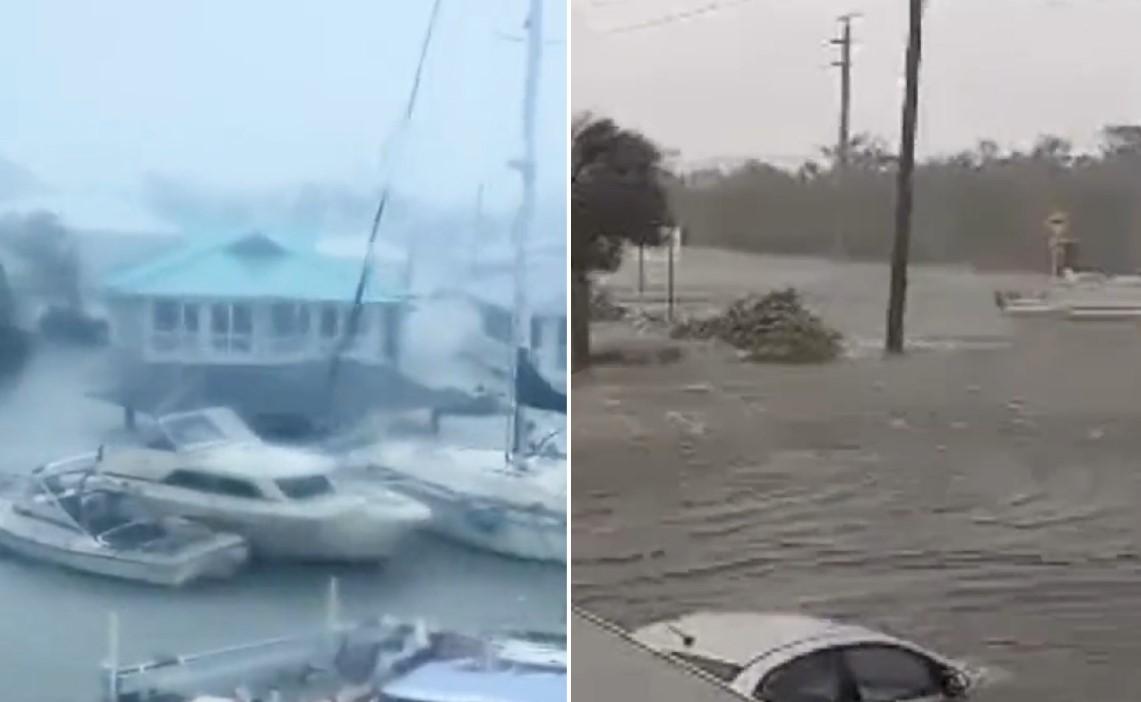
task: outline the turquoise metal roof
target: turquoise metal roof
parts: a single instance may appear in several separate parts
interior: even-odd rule
[[[251,299],[296,299],[320,301],[351,301],[354,297],[361,270],[361,262],[326,255],[294,245],[264,234],[254,233],[192,242],[169,253],[140,265],[114,273],[105,282],[106,290],[113,295],[157,297]],[[365,302],[386,302],[407,298],[407,293],[393,281],[380,281],[373,272],[364,296]]]

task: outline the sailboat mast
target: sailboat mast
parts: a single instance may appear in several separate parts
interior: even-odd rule
[[[530,316],[527,312],[525,290],[526,252],[526,240],[530,232],[534,215],[535,185],[535,116],[538,87],[538,77],[542,56],[542,33],[543,29],[542,0],[530,0],[527,24],[527,49],[524,85],[522,122],[523,128],[523,157],[519,167],[522,178],[522,193],[521,204],[512,234],[512,244],[514,251],[514,274],[512,378],[512,406],[510,448],[512,455],[519,450],[522,437],[521,409],[517,394],[520,355],[530,353],[528,336]]]

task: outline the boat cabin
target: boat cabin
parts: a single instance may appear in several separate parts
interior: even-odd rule
[[[233,410],[221,406],[159,417],[141,429],[139,444],[109,455],[101,472],[114,477],[183,489],[203,494],[280,502],[315,499],[336,494],[335,488],[328,476],[332,465],[321,457],[298,450],[264,444]]]

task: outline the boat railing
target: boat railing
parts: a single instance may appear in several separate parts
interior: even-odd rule
[[[66,521],[68,525],[94,541],[98,542],[97,536],[91,533],[62,501],[58,490],[46,481],[56,472],[53,467],[53,473],[37,472],[30,476],[29,492],[34,490],[45,497],[48,503],[55,506]],[[58,465],[66,465],[66,462],[76,459],[65,459],[54,464],[47,464],[44,469]],[[82,499],[82,495],[76,493],[76,499]]]

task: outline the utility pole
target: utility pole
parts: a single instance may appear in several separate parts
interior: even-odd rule
[[[838,61],[833,62],[833,66],[840,68],[841,80],[841,100],[839,130],[837,149],[837,164],[840,171],[845,170],[848,164],[850,137],[851,68],[852,64],[851,52],[852,40],[851,21],[860,15],[856,13],[849,13],[838,17],[841,24],[841,33],[839,37],[832,39],[830,43],[840,47],[841,55]]]
[[[840,59],[831,64],[840,69],[841,89],[839,131],[832,177],[835,189],[835,206],[834,210],[835,222],[835,246],[837,258],[842,258],[846,251],[844,231],[845,213],[840,205],[843,201],[843,180],[848,168],[849,158],[850,134],[851,75],[852,59],[851,55],[852,39],[851,21],[860,15],[856,13],[848,13],[837,18],[841,24],[841,34],[829,42],[840,48]]]
[[[901,140],[896,190],[895,232],[891,260],[891,276],[887,322],[885,349],[888,354],[902,354],[904,345],[904,324],[913,199],[913,178],[918,110],[919,75],[922,41],[922,20],[926,0],[909,0],[909,34],[905,59],[906,75],[905,93],[902,111]]]

